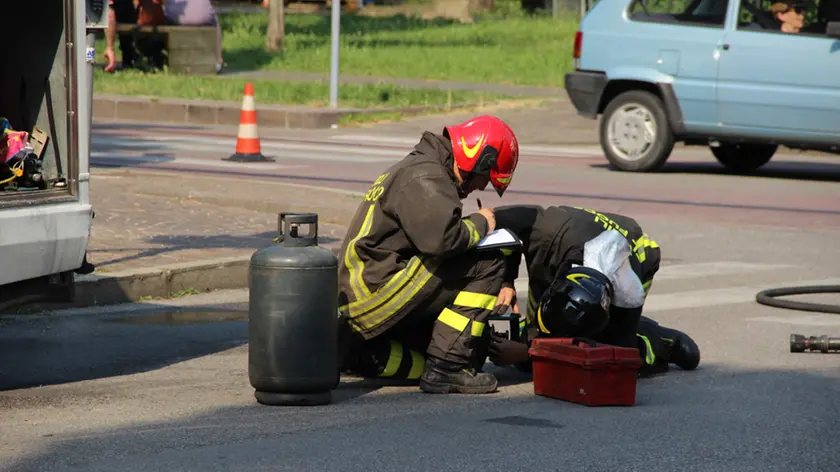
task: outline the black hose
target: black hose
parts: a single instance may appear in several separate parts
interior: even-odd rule
[[[826,285],[821,286],[784,287],[768,289],[757,293],[756,298],[757,303],[769,306],[804,311],[827,313],[840,314],[840,305],[821,304],[787,300],[779,300],[774,297],[808,294],[829,293],[840,293],[840,285]]]

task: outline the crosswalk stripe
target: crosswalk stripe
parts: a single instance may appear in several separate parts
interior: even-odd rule
[[[162,155],[145,155],[139,156],[95,151],[90,153],[94,163],[107,163],[113,161],[117,161],[124,164],[133,164],[139,166],[146,164],[158,164],[187,165],[203,167],[211,167],[223,169],[255,169],[262,170],[268,168],[274,170],[284,170],[306,168],[311,166],[306,165],[263,163],[232,162],[219,160],[215,161],[204,159],[187,158],[181,157],[172,158]]]
[[[801,315],[789,314],[784,315],[756,317],[746,318],[746,321],[768,322],[772,323],[793,325],[814,326],[840,326],[840,316],[833,314],[805,314]]]
[[[397,161],[410,151],[416,140],[396,137],[344,135],[320,140],[316,143],[262,140],[261,144],[264,154],[274,154],[279,158],[304,158],[345,162],[380,162]],[[91,141],[94,148],[111,148],[115,151],[135,149],[145,151],[163,146],[165,150],[218,154],[228,149],[232,153],[237,141],[233,138],[224,138],[181,136],[161,136],[150,138],[125,139],[106,136],[94,136]],[[521,146],[522,153],[539,157],[580,157],[585,158],[600,155],[600,149],[596,146],[567,147],[541,146]],[[393,146],[393,148],[381,148],[382,143]]]
[[[343,148],[339,145],[326,143],[322,144],[278,142],[263,141],[260,146],[264,152],[272,150],[285,151],[279,156],[284,156],[291,152],[296,152],[298,156],[302,151],[307,155],[323,155],[330,156],[330,160],[339,161],[345,161],[349,158],[358,159],[365,159],[370,162],[381,162],[389,160],[395,161],[404,157],[400,151],[374,148]],[[169,137],[163,136],[155,139],[123,140],[104,138],[94,138],[91,143],[96,147],[102,146],[120,149],[138,149],[146,151],[158,147],[161,142],[166,142],[166,149],[199,152],[223,153],[227,149],[232,153],[235,147],[236,141],[231,140],[208,138]]]
[[[670,265],[663,265],[655,276],[655,281],[666,280],[674,280],[715,276],[730,275],[740,273],[748,273],[767,270],[780,270],[795,267],[791,265],[771,264],[762,264],[738,262],[721,261],[723,262],[713,262]]]
[[[727,305],[754,302],[757,293],[763,290],[776,287],[822,285],[833,285],[840,284],[840,279],[834,278],[805,281],[799,280],[774,283],[770,285],[758,286],[744,286],[716,289],[700,290],[659,294],[652,293],[647,299],[644,308],[645,313],[679,310],[683,309]]]
[[[742,273],[751,273],[759,271],[765,271],[789,269],[797,266],[792,265],[776,264],[764,264],[740,262],[721,261],[719,262],[711,262],[684,264],[668,265],[663,265],[655,276],[655,281],[674,280],[681,280],[714,276],[732,275]],[[515,280],[516,287],[521,283],[527,285],[528,281],[528,276],[522,276]],[[523,264],[520,268],[520,274],[527,274],[527,267]]]
[[[662,294],[652,293],[647,297],[644,307],[644,313],[666,312],[685,309],[720,306],[755,302],[756,294],[763,290],[771,288],[792,286],[796,287],[816,285],[840,285],[840,278],[824,278],[826,279],[785,281],[764,285],[751,285],[712,289],[681,291]],[[671,274],[671,279],[686,279],[704,277],[712,264],[719,264],[719,267],[728,267],[731,273],[736,273],[736,268],[740,266],[747,272],[753,270],[772,269],[778,266],[757,264],[723,262],[717,263],[695,264],[690,264],[679,266],[678,270]],[[526,308],[528,277],[521,277],[514,281],[520,303],[520,310],[524,312]]]
[[[263,149],[263,154],[276,159],[279,163],[254,163],[248,164],[256,169],[275,168],[288,169],[290,164],[283,164],[278,161],[339,161],[345,163],[382,163],[385,159],[355,154],[344,153],[338,156],[333,152],[321,152],[321,153],[290,150],[281,153],[271,152],[271,149]],[[124,160],[128,162],[141,162],[145,161],[152,162],[181,162],[194,161],[203,165],[232,166],[239,168],[248,163],[222,161],[221,157],[227,157],[227,153],[219,153],[218,148],[203,150],[193,148],[191,151],[200,151],[204,154],[211,153],[219,159],[200,159],[180,157],[167,157],[167,150],[161,150],[159,155],[149,154],[138,155],[116,152],[118,151],[94,151],[90,153],[96,165],[96,159],[109,159]]]

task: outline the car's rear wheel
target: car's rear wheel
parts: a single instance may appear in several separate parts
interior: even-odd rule
[[[654,94],[644,90],[635,90],[622,93],[611,100],[603,112],[600,127],[600,143],[607,159],[613,167],[620,170],[645,172],[659,169],[669,157],[674,145],[674,137],[661,99]]]
[[[725,167],[730,170],[737,172],[751,172],[761,167],[770,161],[778,148],[778,145],[735,143],[720,143],[719,147],[711,147],[711,150],[716,159]]]

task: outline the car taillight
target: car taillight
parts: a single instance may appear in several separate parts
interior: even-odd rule
[[[574,43],[573,58],[578,59],[580,58],[581,48],[582,44],[583,34],[580,30],[575,34]]]
[[[577,31],[575,35],[574,42],[573,56],[575,69],[579,69],[580,65],[580,59],[582,43],[583,35],[582,31]]]

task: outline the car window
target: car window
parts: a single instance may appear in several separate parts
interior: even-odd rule
[[[630,19],[636,21],[676,24],[691,26],[722,28],[725,22],[728,0],[634,0],[630,5],[629,14]]]
[[[828,21],[840,21],[840,0],[740,0],[739,17],[737,28],[742,30],[784,34],[796,34],[814,36],[824,36],[826,31],[826,25]]]

